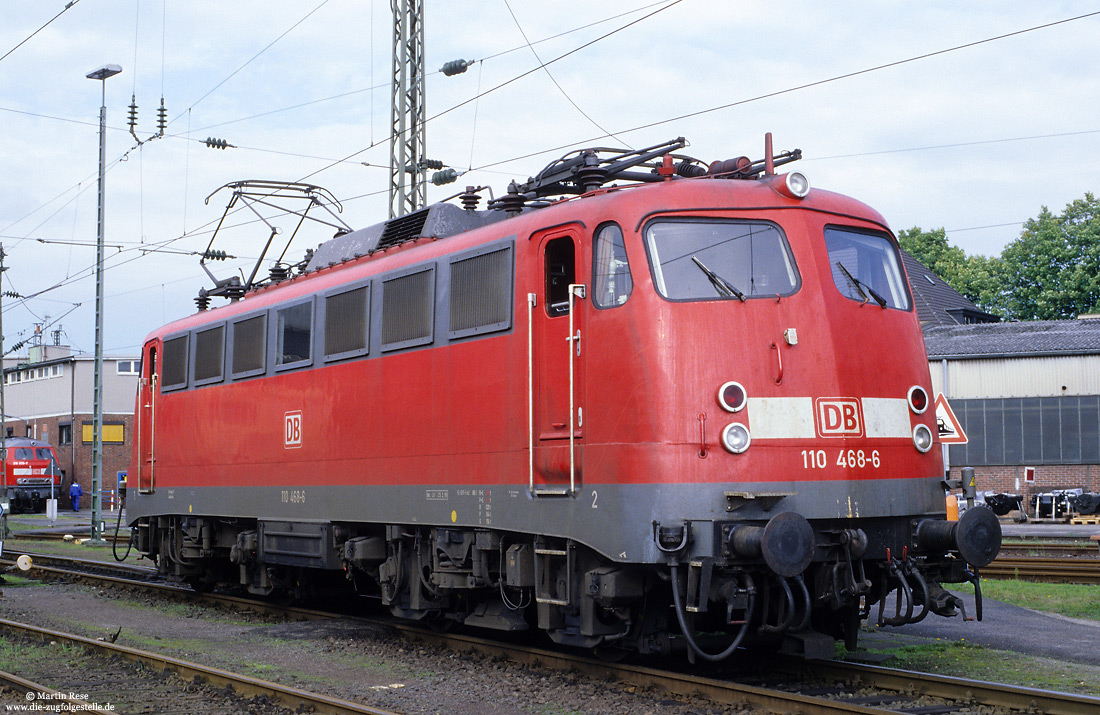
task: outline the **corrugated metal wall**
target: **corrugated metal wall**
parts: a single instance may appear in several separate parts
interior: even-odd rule
[[[1084,356],[999,358],[947,361],[947,390],[943,390],[943,362],[931,359],[929,364],[934,392],[944,393],[951,399],[974,399],[1100,395],[1100,355]]]

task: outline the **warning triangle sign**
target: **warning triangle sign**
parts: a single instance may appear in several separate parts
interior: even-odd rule
[[[935,401],[935,413],[937,421],[939,438],[942,444],[966,444],[968,439],[959,421],[953,412],[946,399],[942,394],[937,394]]]

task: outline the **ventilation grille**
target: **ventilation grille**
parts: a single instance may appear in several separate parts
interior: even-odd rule
[[[184,386],[187,380],[187,353],[188,337],[185,335],[164,341],[163,357],[162,384],[164,388]]]
[[[195,382],[216,380],[222,378],[223,365],[224,325],[202,331],[196,333],[195,349]]]
[[[390,350],[428,343],[432,341],[434,292],[434,268],[385,281],[383,287],[382,348]]]
[[[386,224],[376,246],[376,250],[384,249],[420,237],[429,213],[429,209],[424,209],[389,220]]]
[[[368,288],[366,286],[327,297],[325,301],[325,355],[329,356],[353,352],[365,352],[367,347],[367,335],[368,315],[367,304]]]
[[[233,324],[233,350],[232,369],[234,374],[264,370],[265,364],[266,320],[263,314]]]
[[[511,247],[506,247],[492,252],[456,261],[451,264],[450,289],[450,337],[455,338],[509,328],[510,318],[512,272]]]

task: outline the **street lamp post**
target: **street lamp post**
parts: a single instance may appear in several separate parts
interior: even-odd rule
[[[96,257],[96,300],[95,333],[93,443],[91,529],[91,544],[104,544],[100,528],[102,470],[102,447],[103,408],[102,391],[103,369],[103,278],[105,198],[105,137],[106,123],[105,80],[121,72],[122,68],[115,64],[108,64],[89,72],[86,78],[101,81],[102,99],[100,111],[99,138],[98,199]]]

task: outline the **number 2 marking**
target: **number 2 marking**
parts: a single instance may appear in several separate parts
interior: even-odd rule
[[[592,493],[592,506],[593,510],[598,508],[597,504],[598,494],[596,490],[593,490]]]

